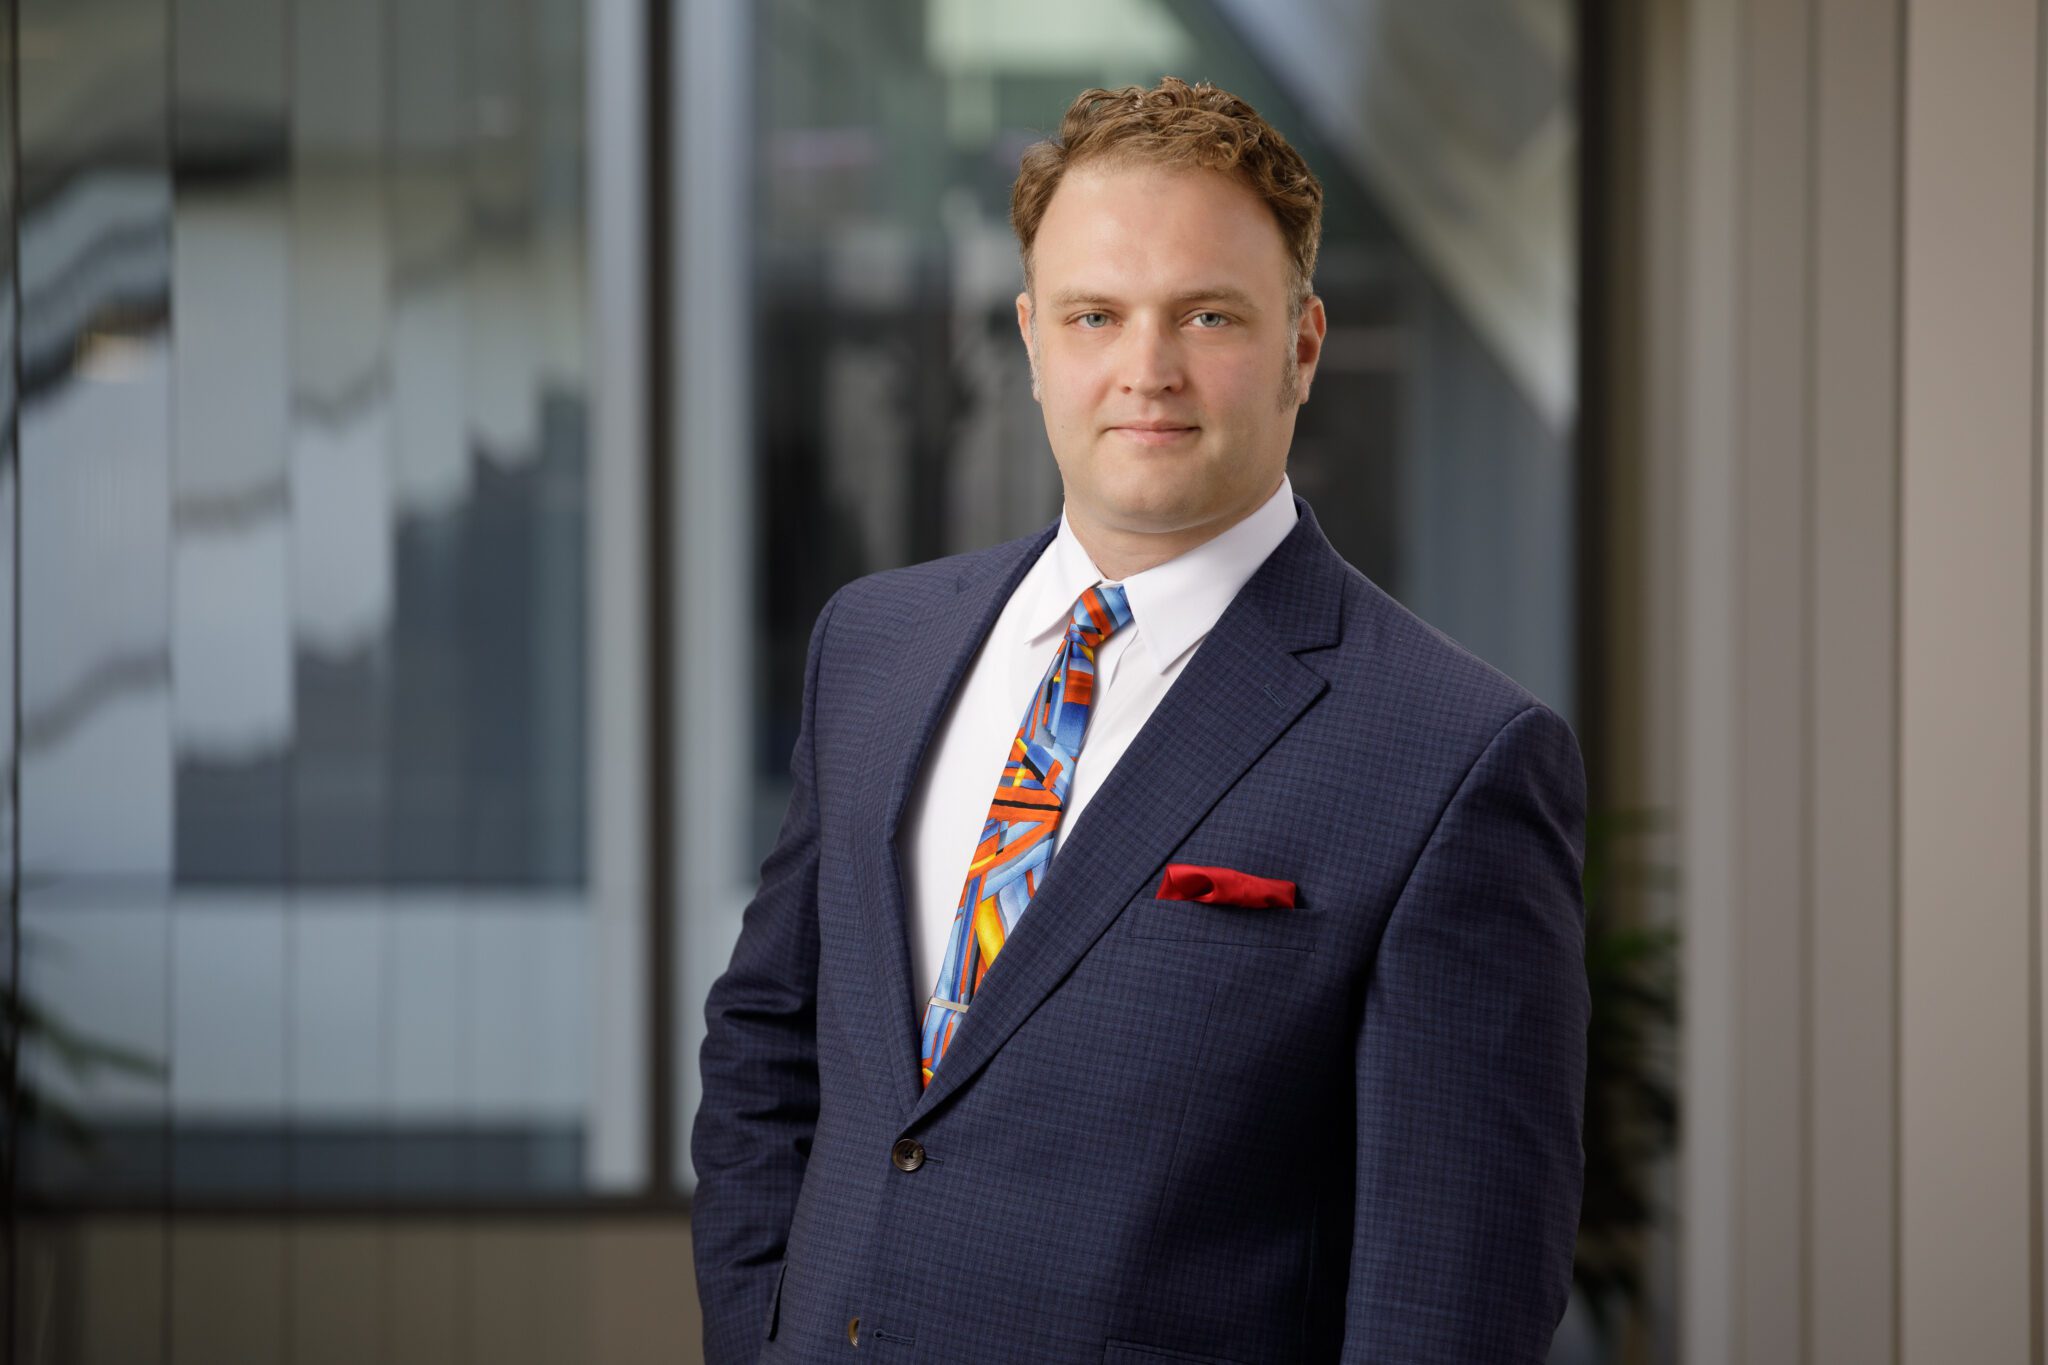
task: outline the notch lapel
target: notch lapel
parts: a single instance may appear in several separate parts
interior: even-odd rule
[[[964,1086],[1067,974],[1200,819],[1328,686],[1324,678],[1294,655],[1338,640],[1347,567],[1328,544],[1306,503],[1296,496],[1298,523],[1237,594],[1074,825],[1058,834],[1063,842],[1020,921],[982,980],[928,1088],[917,1088],[915,1031],[902,1032],[910,1098],[906,1129]],[[893,857],[895,823],[914,760],[893,788],[883,856]],[[900,946],[904,918],[899,894],[874,912],[888,917]],[[907,970],[884,986],[903,1002],[902,1031],[910,1022]],[[942,691],[948,696],[965,662],[957,659]],[[919,755],[937,715],[921,722]],[[969,656],[988,626],[986,619],[967,647]]]
[[[852,839],[859,892],[861,946],[866,957],[865,1046],[859,1049],[872,1091],[904,1118],[920,1095],[921,1037],[915,1002],[921,996],[911,983],[906,902],[896,836],[910,791],[925,756],[971,662],[1015,588],[1057,532],[1057,519],[1034,535],[1000,547],[921,603],[910,605],[878,688],[865,767],[884,796],[858,810]]]

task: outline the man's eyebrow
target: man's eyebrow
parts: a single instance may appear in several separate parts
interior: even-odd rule
[[[1257,305],[1250,295],[1236,287],[1225,285],[1214,285],[1184,293],[1173,301],[1182,305],[1200,302],[1212,302],[1223,303],[1242,311],[1256,311]]]
[[[1224,303],[1243,312],[1256,311],[1257,305],[1250,295],[1232,286],[1215,285],[1184,291],[1169,301],[1177,307],[1202,302]],[[1118,300],[1109,295],[1086,291],[1068,290],[1054,293],[1049,301],[1053,308],[1064,309],[1084,306],[1097,307],[1115,306]]]

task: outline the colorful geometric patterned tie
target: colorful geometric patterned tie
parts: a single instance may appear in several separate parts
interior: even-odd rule
[[[927,1087],[979,984],[1029,902],[1050,861],[1092,701],[1095,651],[1101,642],[1133,619],[1123,587],[1099,584],[1084,591],[1073,608],[1065,636],[1031,702],[1013,742],[960,895],[936,989],[928,1005],[922,1032],[922,1081]]]

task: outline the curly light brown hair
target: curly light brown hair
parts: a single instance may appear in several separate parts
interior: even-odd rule
[[[1290,309],[1297,315],[1308,299],[1320,241],[1323,192],[1319,181],[1296,150],[1243,99],[1211,85],[1166,75],[1155,87],[1092,88],[1081,93],[1066,110],[1057,136],[1034,143],[1024,152],[1012,193],[1011,221],[1022,253],[1027,291],[1032,285],[1032,247],[1044,215],[1066,171],[1083,163],[1143,164],[1214,169],[1233,174],[1267,204],[1278,223],[1291,266]]]

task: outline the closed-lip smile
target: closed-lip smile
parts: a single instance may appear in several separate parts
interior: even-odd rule
[[[1118,423],[1108,429],[1123,436],[1128,440],[1145,445],[1164,445],[1173,443],[1197,431],[1197,427],[1192,424],[1162,420]]]

